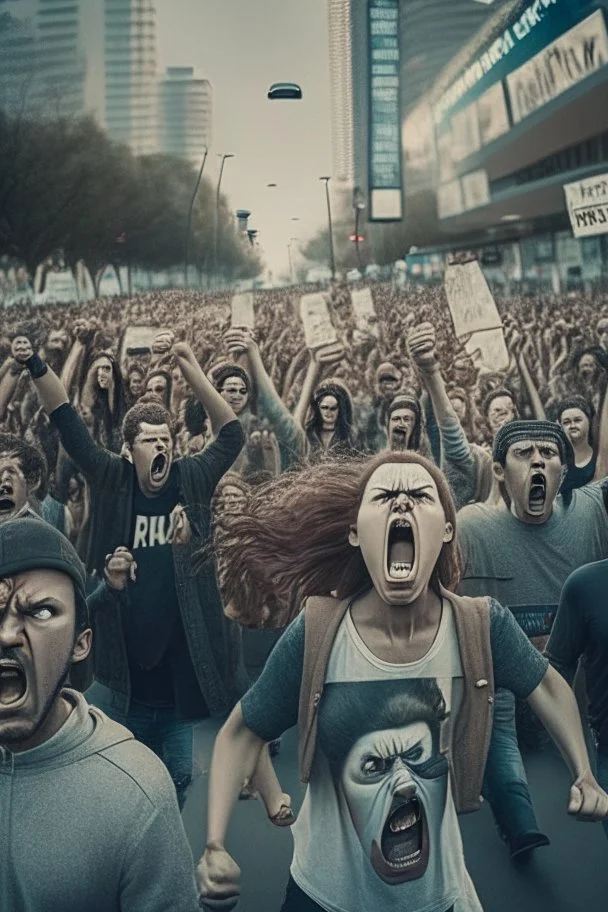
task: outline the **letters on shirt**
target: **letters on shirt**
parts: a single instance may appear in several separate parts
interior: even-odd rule
[[[171,538],[173,530],[173,514],[169,515],[152,516],[138,515],[136,517],[134,535],[132,549],[144,548],[167,545],[171,543]]]

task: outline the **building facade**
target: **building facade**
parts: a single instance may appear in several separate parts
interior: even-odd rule
[[[353,88],[353,61],[351,37],[351,0],[328,0],[329,49],[330,77],[332,149],[334,179],[352,186],[354,181]]]
[[[160,128],[160,151],[165,154],[177,156],[188,161],[195,167],[199,167],[206,147],[210,147],[212,132],[212,88],[210,82],[199,74],[191,67],[168,67],[160,85],[160,110],[159,114]]]

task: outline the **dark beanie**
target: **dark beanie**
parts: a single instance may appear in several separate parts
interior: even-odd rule
[[[56,529],[44,520],[32,518],[17,518],[0,524],[0,577],[12,576],[27,570],[44,569],[53,569],[68,575],[74,583],[76,594],[86,600],[86,573],[85,568],[69,540]]]
[[[493,450],[493,460],[505,466],[508,449],[514,444],[524,440],[541,441],[549,441],[555,443],[559,450],[562,464],[569,466],[573,463],[573,453],[571,445],[563,430],[559,424],[545,420],[518,420],[508,421],[497,433],[494,439]]]
[[[387,423],[394,411],[407,408],[412,410],[416,417],[416,421],[419,422],[421,417],[421,407],[417,398],[412,395],[405,395],[400,393],[392,400],[387,409]]]
[[[240,377],[249,392],[251,388],[251,383],[250,378],[246,370],[239,365],[223,363],[220,367],[214,368],[210,371],[213,384],[218,392],[229,377]]]

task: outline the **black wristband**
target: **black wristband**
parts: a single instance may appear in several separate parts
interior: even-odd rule
[[[46,363],[41,359],[39,355],[35,353],[26,360],[24,364],[33,379],[39,379],[47,373],[48,367]]]

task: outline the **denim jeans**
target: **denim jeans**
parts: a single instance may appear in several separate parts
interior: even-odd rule
[[[282,906],[280,912],[323,912],[323,908],[313,901],[307,894],[302,891],[291,877],[288,882],[284,901]],[[453,905],[452,907],[445,912],[453,912]]]
[[[177,719],[175,708],[156,708],[137,703],[132,701],[126,714],[118,709],[114,692],[96,681],[84,695],[89,702],[100,709],[115,721],[125,726],[137,740],[143,743],[161,759],[167,768],[175,786],[180,811],[185,803],[187,789],[192,778],[193,723]]]
[[[496,821],[504,836],[510,840],[529,832],[538,832],[539,828],[533,808],[525,771],[518,745],[515,721],[515,697],[509,690],[497,689],[495,696],[493,726],[483,785],[483,796],[489,801]]]
[[[598,783],[605,792],[608,792],[608,745],[602,745],[597,748],[596,763],[596,776]],[[608,835],[608,819],[603,821],[603,826],[607,837]]]

